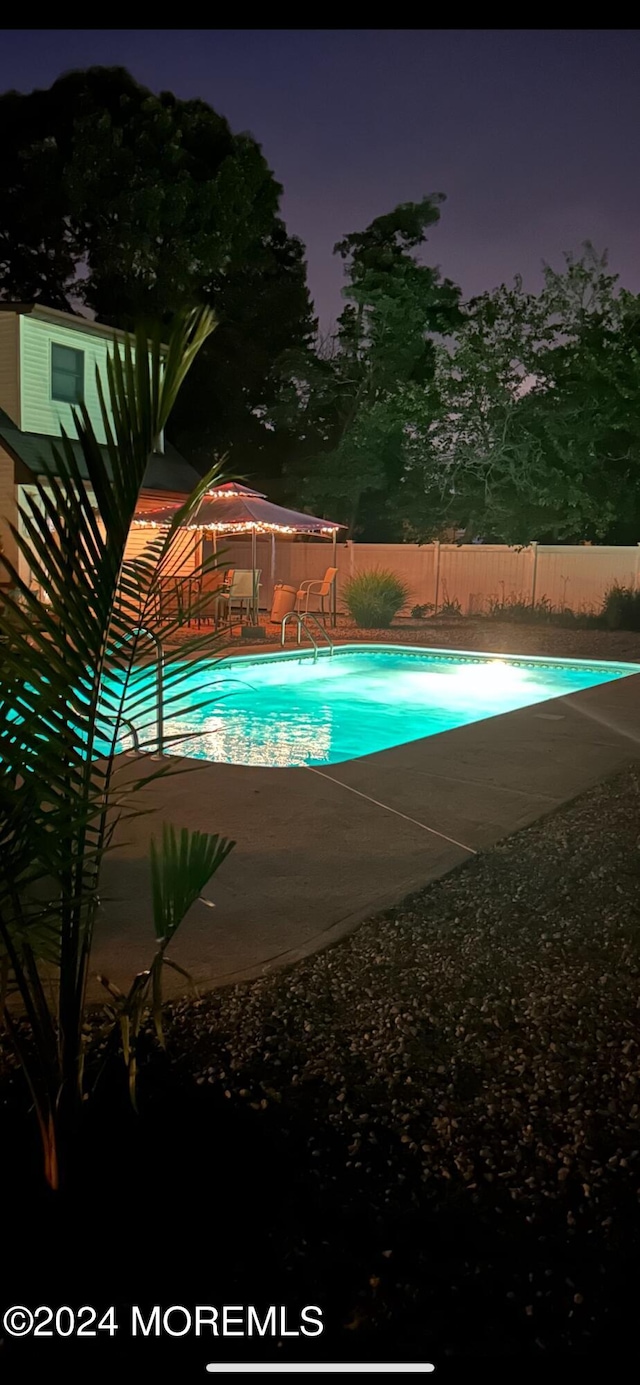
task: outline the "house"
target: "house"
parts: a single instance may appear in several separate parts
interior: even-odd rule
[[[63,429],[74,437],[73,406],[83,398],[100,442],[105,441],[96,383],[96,366],[106,387],[106,360],[114,339],[124,341],[126,334],[87,319],[38,304],[0,303],[0,548],[28,580],[28,568],[18,550],[8,524],[17,524],[19,492],[45,473],[45,469],[55,469],[54,444]],[[155,504],[162,498],[183,496],[191,492],[200,476],[169,442],[160,441],[159,450],[151,456],[144,481],[143,499]],[[3,579],[0,556],[0,584]]]

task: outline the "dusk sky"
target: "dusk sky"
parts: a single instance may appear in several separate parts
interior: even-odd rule
[[[0,45],[0,89],[48,86],[63,70],[95,64],[122,65],[152,90],[171,89],[181,98],[201,97],[227,117],[233,129],[252,132],[285,190],[283,212],[288,226],[307,246],[310,288],[325,327],[340,311],[341,264],[331,253],[336,240],[398,204],[435,190],[447,194],[440,225],[431,234],[427,255],[470,296],[521,273],[529,287],[539,284],[542,259],[558,264],[563,250],[577,250],[584,238],[609,251],[610,263],[627,287],[640,292],[640,30],[3,30]]]

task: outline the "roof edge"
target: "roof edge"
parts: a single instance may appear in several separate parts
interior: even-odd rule
[[[60,326],[67,326],[94,335],[122,341],[133,338],[135,334],[124,329],[112,327],[83,316],[50,307],[44,304],[3,301],[0,305],[0,312],[13,313],[17,316],[28,316]],[[167,345],[161,344],[162,351],[167,351]]]

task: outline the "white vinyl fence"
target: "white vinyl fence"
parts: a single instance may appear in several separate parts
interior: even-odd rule
[[[597,611],[608,588],[615,582],[633,588],[640,586],[640,547],[535,545],[520,549],[506,545],[402,544],[370,544],[345,542],[337,544],[337,605],[342,610],[341,589],[351,575],[378,567],[389,569],[405,580],[409,587],[408,610],[415,604],[434,604],[439,610],[448,601],[457,601],[464,614],[487,612],[491,603],[518,600],[532,603],[545,599],[556,608],[569,607],[576,612]],[[321,578],[333,559],[331,542],[276,541],[275,549],[275,571],[272,575],[272,548],[270,538],[258,539],[258,565],[261,570],[261,607],[269,610],[275,581],[297,586],[306,578]],[[224,566],[250,567],[251,542],[238,539],[224,544]]]

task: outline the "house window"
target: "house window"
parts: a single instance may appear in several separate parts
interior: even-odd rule
[[[82,402],[84,395],[84,352],[54,343],[52,347],[51,364],[51,396],[53,400],[73,404]]]

